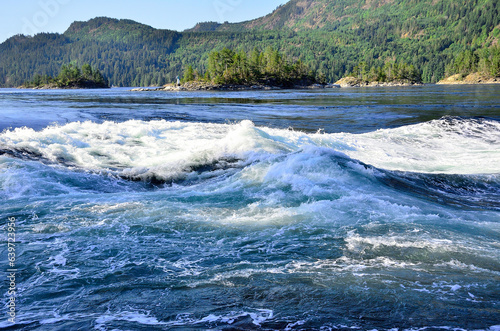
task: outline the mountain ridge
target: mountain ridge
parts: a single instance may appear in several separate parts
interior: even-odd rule
[[[496,24],[498,28],[498,1],[476,0],[335,0],[291,0],[285,4],[278,6],[272,13],[256,19],[238,23],[229,23],[205,22],[197,24],[194,28],[186,30],[199,32],[214,31],[268,30],[291,29],[295,31],[311,29],[321,29],[334,30],[346,24],[353,24],[352,28],[358,28],[356,24],[375,22],[381,19],[398,20],[398,16],[408,21],[406,25],[401,22],[397,22],[402,26],[401,37],[421,36],[426,28],[437,28],[444,25],[449,21],[454,25],[459,26],[464,20],[471,24],[472,20],[467,18],[467,14],[477,9],[483,12],[478,17],[489,14],[492,18],[496,17]],[[450,11],[452,7],[452,17],[441,14],[446,10]]]
[[[73,22],[63,34],[42,33],[33,37],[13,36],[0,45],[0,86],[15,86],[32,79],[35,74],[52,75],[65,63],[90,64],[103,72],[114,86],[138,86],[161,85],[172,82],[190,64],[201,74],[206,71],[209,52],[227,47],[248,52],[256,47],[261,50],[272,47],[293,59],[300,59],[314,71],[322,74],[332,82],[344,76],[362,61],[369,66],[382,66],[388,61],[404,62],[414,66],[421,72],[424,82],[435,82],[442,78],[455,57],[466,49],[474,50],[499,44],[500,32],[499,0],[292,0],[267,15],[253,20],[237,23],[203,22],[184,32],[158,29],[130,20],[98,17],[85,22]]]

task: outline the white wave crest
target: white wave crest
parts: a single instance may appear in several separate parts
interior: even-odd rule
[[[394,170],[428,173],[461,174],[496,174],[500,172],[500,123],[492,120],[472,120],[448,118],[392,129],[384,129],[364,134],[354,135],[350,134],[332,135],[336,139],[340,138],[353,149],[344,152],[350,156],[379,168]]]
[[[270,128],[256,128],[250,120],[232,124],[187,123],[159,121],[146,122],[134,120],[121,123],[107,122],[100,124],[89,122],[75,122],[62,126],[51,126],[39,131],[23,127],[0,134],[0,150],[7,154],[27,155],[32,158],[40,158],[49,162],[73,166],[99,173],[103,172],[138,180],[158,179],[165,180],[188,177],[189,173],[202,169],[221,171],[228,168],[245,166],[253,162],[267,159],[271,155],[279,155],[307,151],[309,147],[330,149],[379,168],[426,173],[469,174],[500,174],[500,124],[492,120],[462,120],[444,119],[392,129],[385,129],[363,134],[350,134],[346,133],[328,134],[319,133],[313,134]]]

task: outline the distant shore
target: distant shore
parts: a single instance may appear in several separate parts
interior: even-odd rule
[[[486,77],[478,73],[472,73],[468,75],[458,74],[442,79],[435,84],[442,85],[450,85],[483,84],[500,84],[500,77],[496,77],[494,78],[490,77]]]
[[[310,89],[333,88],[339,88],[339,85],[331,84],[320,84],[287,86],[256,85],[251,85],[219,84],[214,84],[202,82],[189,82],[178,86],[171,84],[155,88],[135,88],[130,91],[137,92],[164,91],[232,91],[255,90],[269,90],[292,89]]]
[[[335,84],[343,88],[348,87],[396,87],[413,86],[424,85],[420,82],[415,82],[407,80],[398,80],[387,82],[371,81],[367,81],[354,77],[348,76],[350,77],[345,77],[337,81]]]
[[[94,85],[78,85],[66,86],[60,87],[55,84],[49,84],[45,85],[32,87],[30,86],[25,86],[23,85],[16,88],[18,89],[22,89],[43,90],[67,90],[86,89],[106,89],[110,88],[109,86],[103,87],[104,86]]]
[[[332,84],[323,84],[301,85],[287,86],[255,85],[216,84],[201,82],[189,82],[178,86],[174,84],[169,84],[159,87],[147,87],[135,88],[129,91],[138,92],[165,91],[175,92],[178,91],[235,91],[258,90],[307,89],[341,88],[358,87],[403,87],[425,85],[422,83],[404,81],[382,82],[375,81],[371,82],[364,81],[354,77],[345,77]],[[500,84],[500,77],[493,78],[489,77],[485,77],[477,73],[467,75],[457,74],[443,79],[434,84],[439,85],[477,85]],[[23,85],[16,88],[18,89],[49,90],[65,90],[88,89],[102,89],[111,88],[108,86],[104,87],[101,85],[88,83],[83,85],[76,84],[61,87],[56,84],[47,84],[33,87]]]
[[[137,92],[166,91],[233,91],[256,90],[269,90],[292,89],[302,90],[303,89],[315,89],[357,87],[387,87],[410,86],[424,85],[420,83],[400,81],[388,82],[367,82],[351,77],[345,77],[333,84],[319,84],[305,85],[283,86],[259,85],[240,85],[224,84],[220,85],[198,82],[190,82],[178,86],[171,84],[156,88],[150,87],[135,88],[130,91]]]

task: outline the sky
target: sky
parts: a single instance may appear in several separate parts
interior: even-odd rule
[[[62,33],[75,21],[86,21],[92,18],[100,16],[122,19],[130,19],[160,29],[168,29],[180,31],[193,27],[196,23],[208,21],[225,22],[239,22],[256,18],[270,13],[278,6],[287,2],[287,0],[141,0],[84,0],[22,0],[20,1],[5,1],[0,12],[0,43],[12,36],[18,34],[32,35],[43,32],[55,32]]]

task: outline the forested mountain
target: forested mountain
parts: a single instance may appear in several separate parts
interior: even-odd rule
[[[177,41],[182,35],[176,31],[159,30],[128,20],[118,20],[106,18],[98,18],[85,22],[74,22],[64,34],[39,34],[34,37],[14,36],[0,45],[0,86],[17,86],[28,80],[32,79],[36,74],[52,76],[57,75],[62,65],[73,62],[79,65],[88,63],[93,67],[97,68],[109,79],[110,83],[116,86],[133,86],[162,84],[167,81],[171,81],[175,75],[169,68],[168,57],[175,49]]]
[[[374,34],[383,35],[394,34],[404,38],[420,37],[435,38],[447,33],[451,39],[462,39],[471,42],[474,37],[480,37],[484,26],[496,27],[495,23],[498,19],[497,1],[479,0],[291,0],[287,3],[279,7],[269,15],[248,22],[219,24],[214,22],[199,23],[192,31],[234,31],[291,29],[295,31],[318,29],[323,29],[331,31],[341,31],[348,34],[364,33],[371,32],[366,37]],[[384,31],[374,31],[380,29]]]
[[[214,50],[221,50],[225,47],[249,53],[255,48],[265,49],[269,46],[295,60],[299,59],[307,66],[317,73],[324,75],[328,81],[334,81],[352,71],[361,61],[368,67],[383,67],[388,61],[409,63],[418,70],[424,82],[435,82],[444,76],[445,70],[456,62],[456,57],[466,51],[472,52],[500,44],[500,0],[291,0],[267,16],[250,21],[235,24],[201,23],[191,30],[183,32],[156,29],[133,21],[98,18],[85,22],[74,22],[64,34],[40,34],[33,37],[15,36],[0,45],[0,86],[16,86],[38,75],[55,75],[64,63],[74,63],[79,66],[86,62],[98,69],[116,86],[138,86],[161,85],[172,81],[190,65],[202,74],[208,69],[208,54]]]

